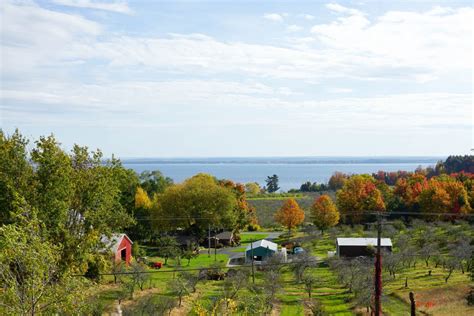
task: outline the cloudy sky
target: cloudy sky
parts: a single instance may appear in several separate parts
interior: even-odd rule
[[[103,1],[81,0],[21,1],[1,0],[1,36],[0,127],[9,134],[16,128],[30,138],[54,133],[66,149],[77,143],[125,157],[227,156],[428,155],[467,154],[473,146],[473,74],[474,10],[471,1],[342,1],[334,2],[312,1]]]

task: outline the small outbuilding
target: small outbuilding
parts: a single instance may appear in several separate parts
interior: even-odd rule
[[[113,257],[116,262],[125,262],[127,265],[130,264],[131,259],[132,247],[133,243],[129,237],[125,234],[112,234],[110,238],[103,236],[101,240],[105,246],[105,250],[109,250],[113,253]]]
[[[252,243],[246,247],[246,262],[252,261],[252,257],[253,255],[253,260],[261,262],[265,260],[269,257],[277,253],[278,249],[278,245],[268,240],[262,239],[263,240],[256,241]]]
[[[377,246],[377,238],[336,238],[336,255],[340,257],[348,257],[369,256],[374,254],[374,250]],[[381,246],[382,250],[388,251],[392,252],[392,243],[390,238],[381,238]]]

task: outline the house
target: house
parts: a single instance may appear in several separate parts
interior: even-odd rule
[[[348,257],[369,256],[373,254],[374,250],[377,246],[377,238],[336,238],[336,255],[340,257]],[[392,243],[390,238],[381,238],[381,246],[382,250],[390,251],[391,253],[392,247]]]
[[[215,247],[215,244],[221,244],[224,246],[232,246],[235,244],[234,233],[231,231],[224,231],[222,232],[217,234],[213,236],[211,236],[211,247]],[[208,238],[206,238],[206,247],[208,244]]]
[[[246,262],[252,261],[252,255],[254,261],[261,262],[278,252],[278,245],[268,240],[262,239],[263,240],[256,241],[246,247],[245,258],[246,256]],[[285,251],[286,254],[286,248]]]
[[[182,234],[177,234],[179,235],[173,236],[175,239],[179,247],[183,250],[191,248],[191,247],[196,248],[198,243],[197,242],[196,238],[194,236]]]
[[[101,241],[105,246],[105,250],[110,250],[113,254],[115,262],[119,262],[121,261],[126,263],[127,265],[130,264],[131,259],[132,245],[133,243],[129,237],[125,234],[112,234],[110,238],[106,236],[102,236]]]

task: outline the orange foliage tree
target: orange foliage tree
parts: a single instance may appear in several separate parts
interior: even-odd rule
[[[284,226],[288,228],[289,234],[291,233],[291,230],[303,222],[305,217],[305,213],[299,206],[295,199],[291,198],[286,200],[280,209],[275,215],[275,220]]]
[[[419,202],[422,213],[452,213],[453,216],[471,213],[472,209],[469,203],[469,198],[468,193],[462,183],[452,178],[444,176],[429,179],[427,187],[423,190],[419,196]],[[434,218],[430,214],[427,218]]]
[[[363,218],[364,212],[371,211],[385,211],[385,205],[381,191],[377,188],[375,179],[369,175],[353,175],[344,184],[344,185],[336,194],[338,208],[345,221],[356,223],[360,222]]]
[[[419,201],[419,197],[423,190],[425,190],[428,186],[428,182],[425,175],[419,173],[415,173],[410,176],[406,179],[401,177],[396,183],[394,190],[394,194],[402,199],[402,200],[407,207],[411,209],[417,209]]]
[[[315,200],[311,208],[311,214],[313,219],[313,223],[320,229],[323,235],[325,229],[335,226],[339,221],[340,216],[335,204],[332,200],[330,196],[326,195],[322,195]]]

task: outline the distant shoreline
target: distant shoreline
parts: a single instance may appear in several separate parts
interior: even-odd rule
[[[420,163],[424,164],[431,163],[436,164],[437,162],[446,158],[441,156],[435,157],[417,157],[413,156],[401,157],[371,157],[366,157],[232,157],[188,158],[125,158],[120,160],[126,164],[314,164],[323,165],[346,164],[407,164]]]

